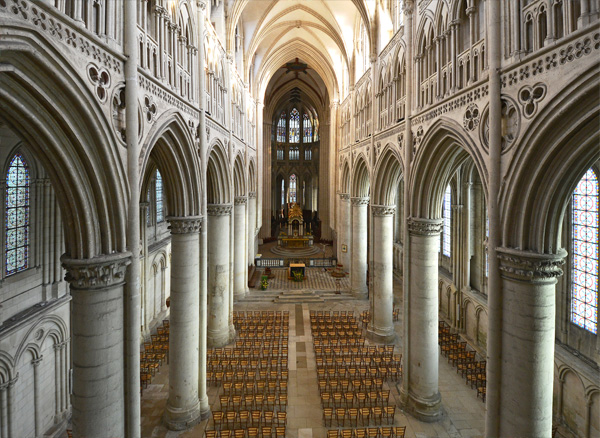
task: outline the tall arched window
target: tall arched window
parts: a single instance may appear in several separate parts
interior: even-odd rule
[[[285,190],[285,181],[282,177],[281,184],[281,205],[283,206],[286,202],[285,195],[286,197]]]
[[[286,113],[282,111],[277,127],[277,141],[280,142],[285,142],[286,140]]]
[[[289,202],[297,202],[297,193],[296,189],[297,185],[296,177],[295,173],[290,176],[289,187]]]
[[[444,256],[450,257],[451,253],[451,240],[450,236],[451,232],[451,190],[450,185],[448,185],[445,192],[443,200],[443,221],[442,244],[442,252]]]
[[[28,268],[29,221],[30,208],[29,199],[29,191],[30,183],[29,170],[25,160],[21,154],[17,153],[13,158],[8,169],[6,181],[6,224],[5,228],[6,236],[6,245],[5,249],[6,267],[5,272],[7,276],[20,272]]]
[[[572,234],[573,248],[571,318],[573,323],[595,334],[597,333],[598,287],[598,257],[599,241],[598,237],[599,221],[599,189],[598,178],[593,170],[589,169],[580,181],[573,193],[572,206]]]
[[[315,142],[319,140],[319,122],[317,118],[314,119],[313,137],[313,141],[315,141]]]
[[[306,112],[303,116],[303,141],[304,143],[308,143],[312,142],[312,123],[307,113],[306,115]]]
[[[157,169],[156,174],[155,188],[156,192],[156,222],[159,223],[164,221],[163,195],[163,186],[162,177],[159,171]]]
[[[289,133],[289,143],[299,143],[300,126],[299,115],[299,111],[295,108],[290,112]]]

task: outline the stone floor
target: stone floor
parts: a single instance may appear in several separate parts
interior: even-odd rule
[[[287,304],[244,302],[236,303],[234,310],[288,310],[290,314],[289,353],[289,393],[287,433],[289,438],[325,438],[326,432],[322,418],[322,410],[317,383],[315,355],[313,349],[309,314],[310,310],[354,310],[355,315],[368,308],[367,300],[346,299],[321,303],[307,303]],[[485,405],[476,396],[476,392],[469,387],[442,355],[439,362],[440,386],[445,414],[441,422],[430,424],[421,422],[400,410],[398,385],[390,384],[390,400],[395,400],[398,406],[395,419],[395,425],[406,426],[406,436],[423,438],[428,437],[474,437],[483,435],[484,427]],[[165,437],[203,437],[204,430],[211,420],[203,421],[192,429],[184,432],[168,431],[162,424],[162,416],[168,394],[168,366],[164,365],[142,396],[142,436],[146,438]],[[209,387],[209,399],[212,408],[219,409],[218,392],[216,387]],[[398,321],[394,325],[399,336],[402,323]],[[396,346],[397,352],[401,353],[401,340],[400,335]],[[308,272],[316,277],[323,274]]]

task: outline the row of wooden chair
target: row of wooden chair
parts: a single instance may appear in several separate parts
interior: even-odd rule
[[[246,410],[234,410],[220,411],[212,411],[212,418],[214,429],[219,430],[229,429],[230,430],[240,428],[245,429],[249,427],[274,426],[286,426],[287,422],[287,414],[285,410],[273,411],[275,410],[264,410],[266,411],[256,410],[252,411]]]
[[[367,426],[371,424],[382,424],[384,421],[388,424],[393,424],[395,415],[396,405],[379,406],[356,408],[323,408],[323,419],[326,426],[331,426],[334,420],[338,426],[345,426],[348,420],[350,427],[354,421],[356,427],[360,421],[362,426]]]
[[[281,317],[289,319],[289,311],[275,311],[271,310],[265,311],[259,311],[255,310],[253,311],[233,311],[233,317],[243,319],[249,319],[257,317],[265,318],[274,318]]]
[[[163,324],[157,328],[157,334],[151,334],[151,342],[144,342],[144,349],[140,354],[140,395],[147,388],[165,360],[168,364],[169,356],[169,333],[170,327],[169,320],[163,320]]]
[[[364,407],[383,406],[388,404],[390,392],[389,390],[380,390],[378,391],[371,391],[365,392],[361,391],[357,392],[351,391],[343,392],[324,392],[320,394],[321,402],[324,407],[334,407],[332,408],[344,407],[348,408],[355,407]]]
[[[365,345],[365,337],[355,338],[340,338],[314,339],[314,345],[318,347],[324,346],[325,347],[329,346],[332,347],[355,347],[353,346],[362,347]]]
[[[270,359],[265,358],[261,359],[236,358],[232,359],[227,358],[225,359],[213,358],[207,361],[207,371],[235,372],[241,370],[262,370],[268,372],[277,369],[288,369],[288,360],[287,356],[277,356]]]
[[[406,426],[384,426],[382,427],[356,428],[348,429],[330,429],[327,433],[327,438],[405,438]]]
[[[319,379],[347,379],[352,380],[356,378],[381,378],[386,381],[398,381],[402,373],[401,365],[395,364],[390,366],[382,365],[378,365],[365,367],[361,366],[343,366],[325,367],[317,368],[317,374]]]
[[[394,345],[376,346],[368,346],[360,345],[344,346],[340,345],[336,346],[320,345],[320,342],[314,343],[315,353],[324,358],[350,357],[367,358],[380,358],[383,360],[387,358],[393,358],[394,354]],[[364,336],[362,338],[364,341]]]
[[[243,381],[250,380],[255,381],[262,380],[287,378],[289,372],[288,368],[284,368],[280,363],[276,363],[266,368],[259,367],[253,368],[244,368],[236,370],[216,371],[219,375],[220,381],[224,382]],[[213,371],[213,369],[209,369],[209,371]]]
[[[232,395],[223,394],[219,396],[220,404],[223,410],[231,409],[262,410],[284,410],[287,408],[288,398],[288,394],[283,392],[276,394],[258,394]]]
[[[235,339],[235,348],[247,348],[268,347],[273,345],[272,339],[266,339],[261,338],[257,339]],[[278,341],[275,345],[280,345]]]
[[[310,313],[310,317],[332,318],[339,317],[353,317],[354,315],[354,311],[333,311],[311,310]]]
[[[274,427],[272,426],[265,426],[261,427],[249,427],[245,429],[224,430],[206,429],[204,434],[205,438],[286,438],[286,426],[280,426]]]
[[[251,380],[245,381],[223,382],[223,395],[239,395],[243,396],[248,395],[257,395],[262,394],[266,395],[271,394],[287,394],[288,390],[288,381],[286,376],[285,378],[253,381]]]
[[[449,325],[443,321],[440,321],[439,326],[439,335],[438,335],[441,352],[447,357],[449,362],[457,368],[457,373],[459,373],[465,378],[466,383],[477,390],[477,397],[481,396],[484,403],[486,396],[486,361],[476,361],[476,352],[468,349],[468,343],[462,340],[459,334],[453,333]]]
[[[383,378],[361,378],[352,380],[346,379],[322,379],[318,380],[319,392],[336,392],[338,391],[345,392],[349,390],[360,391],[382,390],[383,386]]]

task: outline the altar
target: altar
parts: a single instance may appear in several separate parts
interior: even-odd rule
[[[290,203],[289,208],[289,212],[287,222],[285,227],[278,237],[278,248],[295,250],[310,249],[313,247],[314,239],[311,233],[306,230],[302,210],[299,204],[295,203]]]

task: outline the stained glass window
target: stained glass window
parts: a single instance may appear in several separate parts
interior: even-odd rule
[[[303,142],[306,143],[312,142],[312,123],[307,113],[306,115],[306,112],[303,116]]]
[[[299,115],[298,109],[294,108],[290,113],[289,136],[289,143],[299,143],[300,126]]]
[[[162,177],[159,171],[157,169],[156,176],[156,219],[157,223],[163,222],[164,220],[163,195],[163,186]]]
[[[451,253],[451,247],[450,245],[451,241],[450,237],[451,231],[451,190],[450,185],[448,185],[445,192],[443,200],[443,242],[442,248],[444,256],[450,257]]]
[[[280,142],[285,142],[286,140],[286,113],[282,111],[279,121],[277,125],[277,141]]]
[[[24,270],[28,268],[29,221],[29,189],[30,185],[29,170],[27,165],[22,155],[18,152],[13,158],[10,164],[7,175],[6,184],[6,247],[5,251],[6,263],[6,275],[8,276]]]
[[[289,189],[289,202],[297,202],[296,187],[296,176],[297,175],[293,174],[290,176]]]
[[[285,182],[283,178],[281,181],[281,202],[282,206],[284,205],[286,201],[285,200]]]
[[[571,319],[573,323],[595,334],[597,333],[598,287],[598,252],[599,242],[598,238],[599,218],[599,191],[598,178],[594,171],[589,169],[578,184],[573,194],[572,205],[573,261],[571,315]]]

